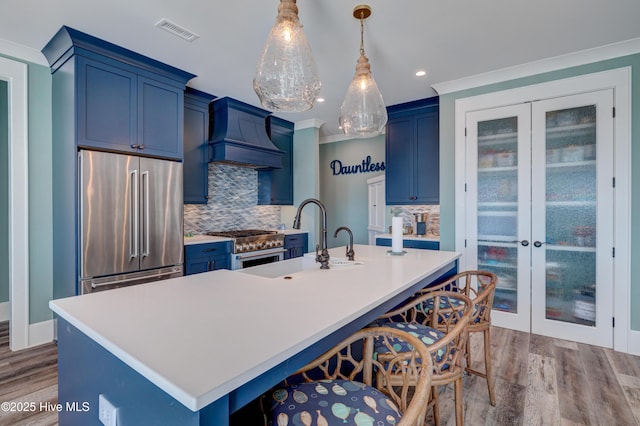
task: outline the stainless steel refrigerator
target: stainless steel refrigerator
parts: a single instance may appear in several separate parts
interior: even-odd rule
[[[79,204],[80,208],[79,251],[79,279],[81,294],[173,277],[182,275],[183,253],[183,180],[182,166],[180,162],[87,150],[80,150],[79,155]]]

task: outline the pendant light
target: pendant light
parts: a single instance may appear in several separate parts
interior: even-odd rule
[[[382,96],[371,74],[369,61],[365,54],[363,38],[364,28],[364,20],[371,15],[371,8],[367,5],[359,5],[354,8],[353,14],[354,18],[359,19],[361,28],[360,35],[360,56],[357,62],[355,75],[350,84],[340,110],[339,124],[346,135],[354,137],[371,137],[380,134],[387,122],[387,113]]]
[[[312,106],[319,93],[321,85],[316,65],[309,45],[299,20],[296,0],[280,0],[276,21],[268,37],[261,55],[253,82],[254,89],[260,100],[263,107],[271,111],[298,112],[309,110]]]

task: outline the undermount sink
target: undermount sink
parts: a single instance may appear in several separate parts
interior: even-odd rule
[[[312,271],[316,270],[320,271],[320,264],[315,262],[315,253],[307,253],[304,256],[284,261],[271,263],[238,270],[237,272],[260,276],[267,278],[276,278],[291,275],[305,271]],[[334,270],[340,270],[346,267],[356,265],[363,265],[362,261],[350,261],[345,258],[330,258],[329,263],[330,268]]]
[[[345,257],[331,257],[329,261],[329,266],[333,266],[338,267],[347,266],[360,265],[364,264],[363,262],[356,260],[353,261],[349,260]],[[312,258],[310,259],[315,259],[315,253],[308,253],[303,256],[308,257]]]

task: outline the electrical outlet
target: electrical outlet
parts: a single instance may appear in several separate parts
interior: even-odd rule
[[[99,419],[103,425],[108,426],[117,426],[117,408],[109,401],[106,398],[103,394],[99,394],[99,404],[98,408],[99,412]]]

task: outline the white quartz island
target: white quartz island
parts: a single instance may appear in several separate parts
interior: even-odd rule
[[[217,271],[75,297],[50,301],[50,307],[58,316],[59,376],[59,402],[88,402],[91,409],[86,412],[60,412],[60,424],[98,424],[98,395],[102,394],[118,408],[118,425],[139,424],[226,425],[230,414],[339,341],[399,303],[417,290],[457,270],[458,252],[407,249],[404,256],[388,255],[386,247],[355,245],[356,264],[335,266],[322,271],[310,256],[237,271]],[[344,258],[344,246],[330,250],[332,259]]]

